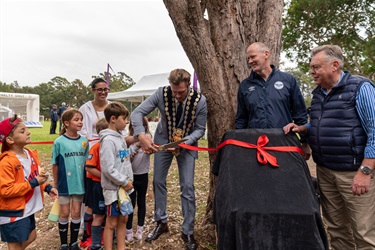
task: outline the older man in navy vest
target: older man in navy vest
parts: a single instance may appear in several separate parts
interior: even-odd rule
[[[321,195],[323,216],[327,225],[332,249],[375,249],[375,182],[373,178],[375,163],[375,85],[368,79],[343,70],[343,64],[344,58],[340,47],[335,45],[323,45],[311,50],[310,72],[317,86],[313,92],[310,123],[300,127],[295,124],[289,124],[283,128],[286,134],[290,131],[306,133],[310,135],[309,140],[314,160],[317,164],[317,174]]]

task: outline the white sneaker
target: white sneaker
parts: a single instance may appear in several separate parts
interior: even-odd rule
[[[133,235],[132,229],[128,230],[127,228],[126,233],[126,239],[129,243],[130,242],[134,240]]]
[[[135,237],[139,240],[142,240],[143,234],[143,225],[142,227],[138,226],[137,229]]]

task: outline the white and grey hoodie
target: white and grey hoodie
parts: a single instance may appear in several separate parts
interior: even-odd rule
[[[133,147],[127,148],[127,146],[123,136],[120,133],[110,129],[106,129],[99,132],[100,140],[100,155],[101,177],[101,185],[105,194],[106,190],[111,191],[117,192],[118,187],[127,185],[129,179],[133,179],[133,173],[130,158],[131,154],[134,154],[135,148]],[[114,202],[116,196],[114,194],[112,198],[107,197],[112,201],[109,201],[105,196],[105,203]]]

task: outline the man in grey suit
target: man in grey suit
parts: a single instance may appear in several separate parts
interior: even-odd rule
[[[184,219],[182,225],[182,232],[181,236],[185,243],[187,249],[197,249],[197,243],[194,238],[194,224],[196,209],[194,187],[194,178],[195,160],[198,156],[197,151],[193,151],[180,148],[157,151],[154,144],[150,138],[145,135],[142,119],[156,108],[160,111],[160,120],[156,129],[154,139],[155,144],[161,145],[184,138],[187,139],[184,144],[196,145],[205,132],[207,113],[206,99],[201,93],[190,88],[190,80],[191,76],[185,69],[176,69],[171,71],[168,78],[170,86],[161,87],[151,96],[147,99],[134,110],[131,116],[131,120],[134,131],[134,137],[139,140],[143,151],[148,154],[156,153],[154,157],[154,178],[153,182],[154,190],[155,207],[154,218],[157,223],[156,227],[147,235],[146,242],[150,242],[157,239],[160,235],[168,231],[167,219],[168,215],[166,209],[167,196],[166,179],[173,157],[176,156],[179,173],[181,192],[182,211]]]

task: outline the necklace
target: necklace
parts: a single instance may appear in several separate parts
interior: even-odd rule
[[[176,105],[175,98],[172,94],[169,86],[164,87],[164,97],[165,111],[167,120],[168,128],[168,133],[169,141],[173,142],[179,140],[188,135],[193,124],[195,120],[196,108],[201,96],[200,92],[197,92],[192,89],[188,93],[185,107],[183,123],[182,129],[177,127],[176,114]]]

